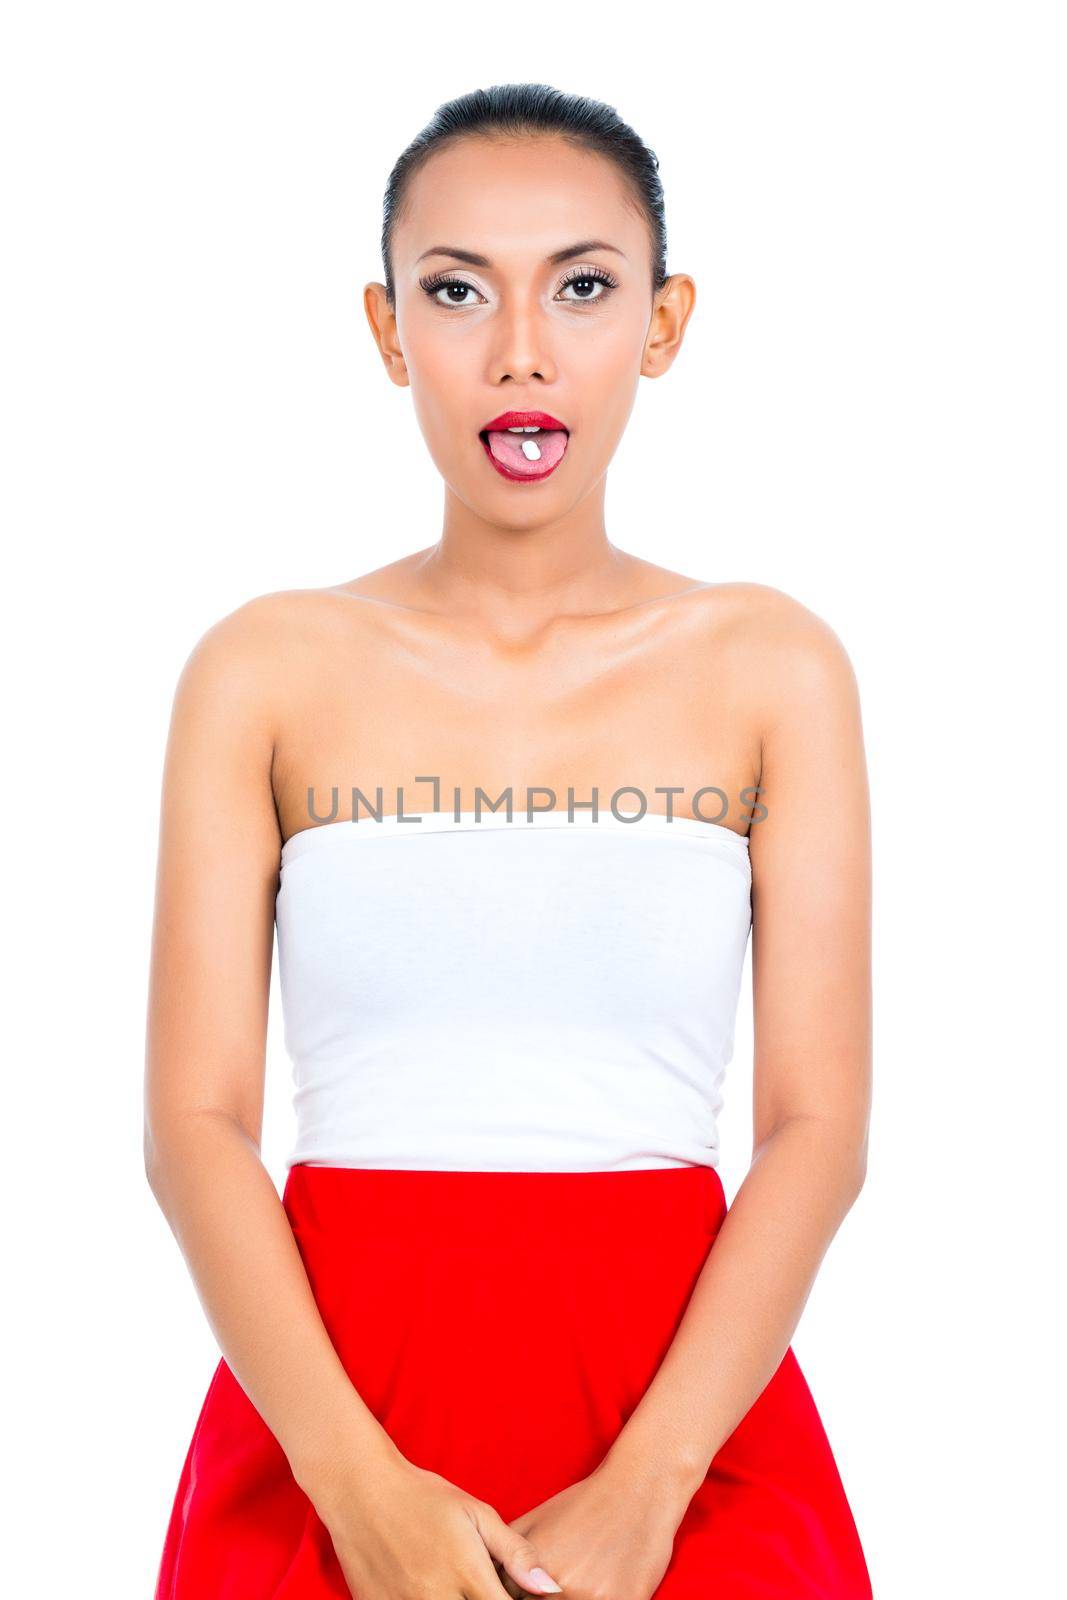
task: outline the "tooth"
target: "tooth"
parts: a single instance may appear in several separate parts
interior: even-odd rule
[[[522,451],[527,460],[534,461],[541,458],[541,451],[539,446],[533,439],[524,439],[521,446]]]

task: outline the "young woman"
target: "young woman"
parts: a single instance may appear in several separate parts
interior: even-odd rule
[[[156,1600],[494,1600],[562,1591],[570,1600],[858,1600],[872,1593],[859,1537],[829,1443],[790,1342],[824,1253],[864,1182],[871,1074],[869,805],[857,684],[840,640],[815,614],[771,586],[697,581],[621,551],[604,529],[605,478],[642,378],[667,373],[694,307],[694,281],[668,273],[657,158],[610,107],[530,84],[473,93],[443,107],[395,165],[385,198],[384,282],[367,285],[364,305],[388,378],[410,388],[423,436],[446,487],[438,541],[337,588],[258,596],[213,626],[190,653],[175,698],[164,776],[146,1068],[146,1167],[223,1352],[190,1443],[162,1553]],[[754,1158],[729,1210],[719,1175],[718,1115],[749,933],[753,940],[755,1043]],[[298,1127],[281,1201],[259,1155],[265,1036],[274,925]]]

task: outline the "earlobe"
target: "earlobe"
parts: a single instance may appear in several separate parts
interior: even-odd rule
[[[379,349],[387,374],[392,382],[400,387],[409,387],[409,378],[405,361],[398,347],[384,347],[380,345]]]
[[[379,345],[379,351],[388,376],[391,382],[400,387],[409,387],[409,378],[405,361],[399,348]]]

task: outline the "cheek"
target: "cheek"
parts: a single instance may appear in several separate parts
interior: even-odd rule
[[[446,328],[428,312],[409,308],[402,327],[398,318],[398,333],[410,384],[419,406],[420,416],[424,414],[429,425],[438,417],[447,420],[451,409],[462,405],[466,373],[476,356],[470,341],[456,337],[459,330]]]
[[[463,363],[455,349],[443,349],[432,341],[420,344],[413,350],[405,352],[412,402],[419,425],[428,442],[435,444],[446,452],[454,445],[465,418],[465,397],[469,397],[471,387],[465,380]]]
[[[448,383],[447,377],[450,367],[455,368],[454,360],[450,363],[449,357],[456,355],[436,341],[424,339],[410,342],[404,347],[406,365],[413,389],[422,396],[425,403],[440,407],[446,407],[454,387]]]
[[[575,375],[574,392],[579,398],[579,407],[586,436],[612,448],[617,443],[634,405],[640,373],[641,346],[628,337],[599,344],[595,349],[590,348]]]
[[[564,355],[568,373],[580,374],[584,386],[606,396],[620,384],[627,389],[637,378],[640,370],[646,330],[645,325],[627,317],[613,320],[583,331],[587,337],[572,340]]]

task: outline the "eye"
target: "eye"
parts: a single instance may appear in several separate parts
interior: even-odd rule
[[[475,304],[474,299],[465,297],[478,295],[484,301],[474,286],[446,274],[437,274],[420,280],[420,286],[435,303],[444,307],[465,307]],[[442,291],[463,291],[464,298],[439,298]]]
[[[573,287],[578,291],[574,297],[564,296],[565,303],[592,303],[606,299],[617,286],[617,280],[609,273],[599,267],[581,267],[575,269],[564,279],[560,289],[560,295],[567,288]],[[598,284],[602,286],[599,292],[593,292],[593,286]]]

